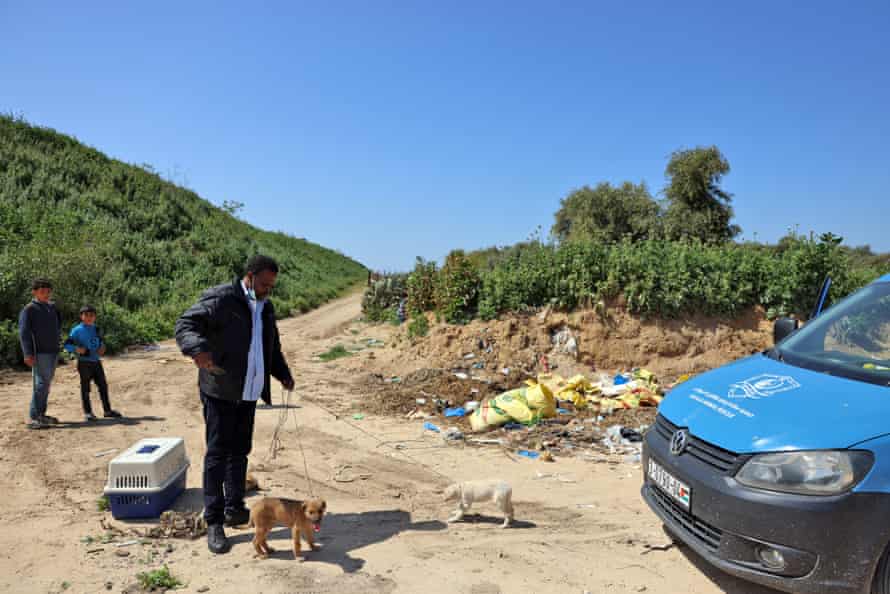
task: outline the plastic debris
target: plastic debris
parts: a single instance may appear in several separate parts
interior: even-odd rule
[[[357,413],[352,416],[353,420],[362,420],[364,419],[364,415],[359,413]]]
[[[454,373],[454,376],[458,378],[458,379],[465,380],[469,379],[469,375],[467,373],[461,372],[456,372],[458,373]]]
[[[526,457],[532,459],[536,459],[541,455],[537,452],[531,451],[529,450],[521,449],[517,451],[518,455]]]
[[[444,412],[444,417],[464,417],[467,413],[464,407],[457,407],[455,408],[446,408]]]
[[[443,435],[444,440],[454,441],[463,440],[465,435],[458,429],[454,427],[450,427]]]
[[[441,432],[440,428],[432,423],[428,422],[424,422],[423,427],[425,429],[434,432],[439,433]]]
[[[641,442],[643,438],[640,432],[623,426],[620,430],[620,434],[622,438],[626,439],[631,442]]]
[[[476,410],[480,405],[479,401],[473,400],[466,402],[463,406],[467,413],[470,413]],[[478,393],[477,389],[474,393]]]

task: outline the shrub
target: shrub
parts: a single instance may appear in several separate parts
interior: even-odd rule
[[[429,329],[429,323],[426,315],[422,313],[417,313],[408,325],[408,334],[409,338],[422,337],[427,336]]]
[[[462,250],[455,250],[448,255],[438,277],[435,289],[436,310],[447,323],[464,323],[470,320],[476,313],[480,281],[478,273]]]

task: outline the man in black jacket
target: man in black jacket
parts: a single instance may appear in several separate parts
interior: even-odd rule
[[[266,300],[276,282],[278,267],[273,259],[259,255],[250,258],[244,278],[209,289],[177,321],[175,331],[177,343],[183,354],[192,357],[199,370],[198,381],[205,422],[206,455],[204,460],[203,487],[209,549],[215,553],[224,553],[230,548],[222,524],[234,526],[248,522],[248,510],[243,506],[248,454],[251,450],[256,402],[260,397],[267,405],[271,403],[270,376],[274,376],[289,391],[295,383],[282,353],[272,302]]]

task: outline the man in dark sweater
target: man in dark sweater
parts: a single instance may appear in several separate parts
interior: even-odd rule
[[[199,369],[198,381],[204,416],[206,448],[203,477],[205,517],[208,528],[208,548],[215,553],[225,553],[230,547],[223,528],[224,523],[231,526],[246,523],[250,514],[243,504],[248,455],[251,451],[256,403],[258,399],[271,404],[270,377],[278,379],[287,390],[293,389],[294,381],[282,353],[273,305],[267,299],[276,282],[278,267],[273,259],[263,256],[255,256],[248,261],[244,278],[207,290],[194,305],[181,315],[175,326],[177,344],[183,353],[192,358]]]
[[[19,316],[19,335],[25,364],[32,368],[33,388],[29,414],[30,420],[28,426],[32,429],[43,429],[50,425],[58,423],[57,419],[46,414],[50,386],[55,372],[61,335],[61,316],[54,304],[50,301],[53,289],[51,282],[46,279],[35,279],[32,283],[32,301],[24,307]]]

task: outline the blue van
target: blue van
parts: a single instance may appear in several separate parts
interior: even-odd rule
[[[773,348],[703,374],[675,387],[661,404],[656,422],[644,436],[642,496],[672,534],[715,566],[738,577],[788,592],[890,594],[890,328],[890,275],[886,275],[820,314],[828,284],[824,288],[813,318],[799,330],[796,321],[785,318],[776,321]]]

